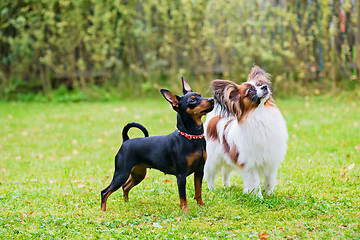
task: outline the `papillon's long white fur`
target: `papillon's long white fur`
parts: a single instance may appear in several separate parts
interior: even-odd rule
[[[258,197],[262,198],[260,183],[260,177],[264,178],[265,182],[265,190],[268,195],[273,193],[276,183],[278,169],[286,154],[288,136],[286,123],[280,111],[274,103],[271,84],[269,75],[255,65],[250,72],[247,82],[239,85],[227,80],[214,80],[211,84],[216,102],[214,110],[208,114],[205,122],[205,126],[207,145],[207,158],[204,171],[204,177],[208,184],[209,188],[215,188],[215,176],[221,171],[224,186],[230,186],[230,175],[232,171],[236,170],[240,171],[243,179],[243,193],[252,193]]]

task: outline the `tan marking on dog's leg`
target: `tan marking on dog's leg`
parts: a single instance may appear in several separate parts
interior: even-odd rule
[[[141,166],[137,165],[138,166],[134,166],[131,172],[130,176],[128,180],[123,186],[123,194],[125,202],[128,201],[128,196],[129,192],[132,188],[138,184],[145,178],[146,174],[146,167]]]
[[[187,214],[188,213],[188,209],[187,200],[182,198],[180,198],[180,207],[183,211],[183,212]]]

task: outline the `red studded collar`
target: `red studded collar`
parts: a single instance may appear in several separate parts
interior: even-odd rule
[[[177,128],[178,133],[183,136],[190,140],[195,139],[200,139],[204,138],[204,134],[200,135],[194,135],[188,134],[183,132],[178,129]]]

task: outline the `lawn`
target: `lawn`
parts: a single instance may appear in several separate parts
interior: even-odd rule
[[[193,176],[188,177],[187,191],[189,210],[188,216],[180,210],[175,177],[155,170],[149,170],[146,179],[129,193],[130,202],[124,203],[120,189],[109,197],[106,213],[100,210],[100,191],[110,183],[114,168],[114,158],[122,141],[121,130],[125,123],[132,121],[140,122],[148,128],[150,135],[165,135],[175,130],[176,115],[160,94],[156,99],[129,100],[106,103],[71,103],[67,104],[45,103],[0,103],[0,239],[57,239],[61,238],[78,239],[112,238],[117,239],[196,239],[203,238],[258,239],[260,235],[265,239],[307,239],[360,239],[360,171],[360,102],[356,99],[333,98],[321,96],[278,100],[277,104],[287,120],[289,134],[288,153],[279,171],[276,195],[271,197],[266,196],[264,202],[242,193],[242,182],[240,176],[233,175],[231,188],[222,188],[221,177],[216,180],[216,190],[210,191],[203,182],[203,199],[206,207],[198,207],[194,198]],[[130,136],[142,136],[138,130],[132,130]]]

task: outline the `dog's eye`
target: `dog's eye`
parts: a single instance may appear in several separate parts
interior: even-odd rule
[[[248,95],[254,92],[254,89],[253,88],[249,88],[247,91],[245,98],[246,97],[250,96]]]
[[[196,101],[196,99],[194,98],[190,98],[189,102],[191,103],[195,103]]]

